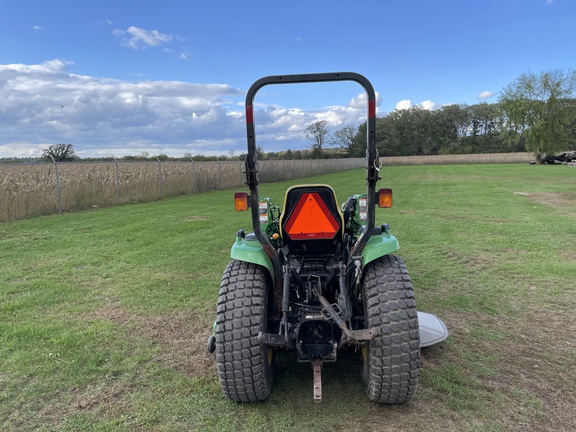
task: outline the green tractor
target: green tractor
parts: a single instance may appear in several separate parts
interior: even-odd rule
[[[417,311],[411,279],[404,263],[395,253],[400,248],[388,225],[375,223],[375,207],[392,207],[392,189],[376,189],[380,166],[375,144],[376,98],[372,84],[361,74],[344,72],[315,74],[272,76],[261,78],[252,85],[246,96],[246,113],[248,148],[245,164],[246,182],[250,191],[234,194],[235,210],[251,212],[253,234],[238,230],[231,252],[231,260],[221,280],[214,331],[208,342],[208,352],[215,352],[220,385],[225,396],[237,402],[262,401],[269,397],[273,384],[276,354],[280,350],[295,351],[298,362],[311,362],[313,371],[313,400],[322,401],[321,373],[324,362],[335,362],[340,349],[351,347],[361,354],[361,373],[368,399],[381,403],[398,404],[408,402],[416,392],[420,366],[420,347],[444,340],[448,334],[445,326],[436,316]],[[253,111],[254,95],[265,85],[331,81],[356,81],[367,92],[367,192],[351,196],[340,207],[332,187],[322,184],[307,184],[292,186],[287,190],[282,209],[258,194],[258,170]]]

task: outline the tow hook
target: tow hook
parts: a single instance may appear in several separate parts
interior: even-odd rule
[[[320,358],[316,358],[312,361],[313,375],[313,398],[314,402],[318,403],[322,403],[322,381],[321,372],[323,364],[322,360]]]

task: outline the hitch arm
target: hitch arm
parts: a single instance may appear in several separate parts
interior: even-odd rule
[[[346,340],[353,341],[371,340],[379,334],[378,328],[375,327],[367,329],[353,330],[349,329],[344,321],[325,297],[320,294],[315,288],[313,292],[317,297],[329,316],[341,329]]]

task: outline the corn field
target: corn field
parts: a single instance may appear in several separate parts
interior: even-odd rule
[[[112,161],[108,162],[41,163],[31,164],[0,164],[0,222],[61,212],[67,212],[112,205],[153,201],[171,196],[191,194],[243,186],[245,177],[243,173],[244,163],[240,161],[189,161],[137,162]],[[261,182],[273,182],[364,167],[364,158],[352,159],[304,160],[259,160],[259,177]]]
[[[105,162],[44,163],[28,164],[0,164],[0,222],[60,212],[67,212],[112,205],[153,201],[171,196],[192,194],[215,190],[241,187],[244,183],[244,163],[240,161],[186,161],[142,162],[111,161]],[[302,160],[259,160],[259,178],[262,183],[281,181],[365,167],[365,158],[350,159]],[[533,159],[530,153],[510,153],[505,154],[448,155],[434,156],[389,157],[380,159],[384,165],[462,164],[477,163],[526,163]]]

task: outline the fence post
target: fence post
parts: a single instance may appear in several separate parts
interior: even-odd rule
[[[156,158],[158,162],[158,173],[159,183],[160,199],[164,198],[163,197],[163,189],[162,176],[161,163],[158,157],[156,157]]]
[[[222,188],[222,179],[221,166],[221,162],[219,158],[220,157],[217,157],[218,163],[218,173],[219,185],[218,189],[221,190]]]
[[[196,179],[195,166],[195,162],[193,158],[194,157],[190,157],[192,164],[192,178],[193,194],[196,194]]]
[[[116,184],[116,188],[117,192],[118,202],[121,203],[120,181],[119,177],[119,173],[118,162],[114,155],[112,154],[115,164],[115,170]]]
[[[58,212],[62,214],[61,203],[61,194],[59,182],[59,177],[58,166],[57,162],[53,156],[49,155],[53,162],[55,167],[56,184],[57,194],[57,202]]]

